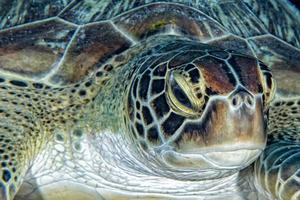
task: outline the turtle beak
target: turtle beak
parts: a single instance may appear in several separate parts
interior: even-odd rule
[[[262,102],[262,95],[255,96],[244,90],[236,90],[228,97],[211,99],[203,115],[199,121],[191,122],[186,124],[183,130],[181,137],[176,140],[176,154],[169,152],[165,152],[165,159],[172,162],[176,165],[181,165],[180,160],[189,160],[189,163],[192,163],[190,167],[196,167],[198,162],[199,167],[216,168],[234,168],[248,165],[256,159],[265,147],[266,143],[266,134]]]
[[[266,140],[265,126],[262,103],[262,96],[254,96],[246,91],[244,90],[239,90],[232,93],[227,99],[221,100],[216,99],[210,106],[211,111],[207,113],[206,120],[209,120],[211,122],[206,124],[206,132],[204,136],[205,140],[205,147],[211,147],[216,148],[224,146],[239,146],[240,148],[253,146],[253,148],[257,148],[264,149]]]

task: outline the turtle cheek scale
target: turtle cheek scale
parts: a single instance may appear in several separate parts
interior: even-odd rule
[[[173,168],[182,169],[198,169],[203,170],[220,169],[240,169],[245,167],[252,163],[260,154],[265,147],[266,143],[266,137],[261,95],[255,96],[251,105],[247,105],[248,95],[243,94],[237,94],[233,93],[227,97],[219,97],[211,98],[203,114],[200,118],[191,120],[186,119],[179,130],[175,134],[179,136],[173,141],[169,141],[171,148],[161,151],[162,158],[165,164]],[[233,99],[240,97],[239,103]]]

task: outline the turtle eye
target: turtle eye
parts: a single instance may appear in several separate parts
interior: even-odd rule
[[[274,98],[276,91],[276,83],[269,68],[265,65],[262,63],[260,63],[261,71],[262,82],[263,88],[263,95],[264,105],[269,105],[270,103]]]
[[[276,85],[275,81],[272,76],[273,75],[265,75],[265,89],[264,93],[265,105],[269,105],[270,103],[274,98],[276,89]]]
[[[192,109],[192,105],[186,94],[184,92],[180,87],[176,81],[175,80],[171,82],[171,88],[172,92],[174,95],[174,96],[178,101],[179,102],[185,106],[191,109]]]
[[[200,103],[199,99],[196,99],[195,94],[190,84],[184,75],[175,72],[170,74],[168,84],[167,86],[168,88],[167,96],[171,106],[175,112],[191,115],[189,116],[195,116],[199,115],[199,111],[200,106],[197,105]]]

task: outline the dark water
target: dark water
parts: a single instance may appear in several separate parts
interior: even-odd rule
[[[300,0],[288,0],[293,4],[300,10]]]

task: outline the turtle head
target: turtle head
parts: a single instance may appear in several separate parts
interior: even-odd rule
[[[170,52],[143,63],[135,77],[128,93],[128,102],[129,128],[134,140],[144,153],[151,154],[158,158],[160,162],[172,168],[185,170],[196,169],[204,170],[215,169],[240,169],[247,166],[257,158],[264,148],[266,143],[266,128],[268,109],[268,105],[275,93],[275,84],[270,71],[264,64],[254,58],[226,50],[216,49],[207,45],[190,45],[186,50]]]

